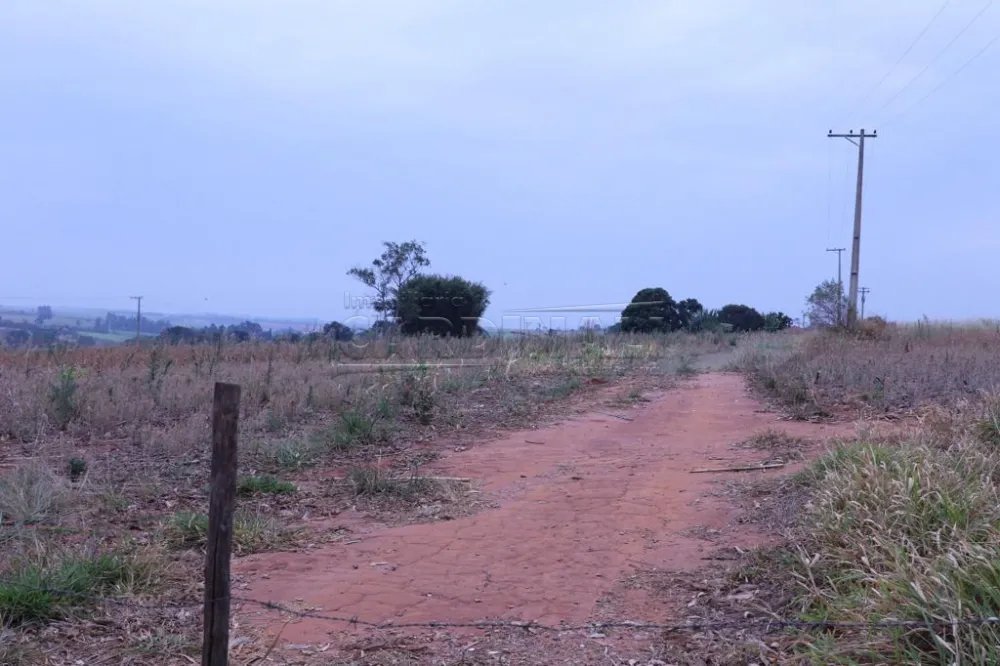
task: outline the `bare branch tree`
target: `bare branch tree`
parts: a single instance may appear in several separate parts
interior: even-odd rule
[[[427,259],[424,243],[413,240],[402,243],[382,242],[386,249],[380,256],[372,261],[371,267],[355,267],[346,272],[376,292],[373,308],[384,318],[387,314],[395,315],[399,290],[409,280],[419,274],[421,268],[429,266],[431,262]]]

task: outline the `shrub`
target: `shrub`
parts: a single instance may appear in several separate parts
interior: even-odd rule
[[[51,388],[50,398],[52,419],[60,430],[65,430],[69,423],[79,414],[79,407],[76,396],[78,388],[76,369],[72,367],[68,367],[61,370],[57,377],[57,381]]]
[[[447,277],[438,275],[418,275],[408,280],[398,291],[397,317],[401,331],[405,334],[431,334],[446,337],[454,336],[463,337],[475,335],[479,329],[479,321],[488,306],[490,293],[482,284],[472,282],[456,276]]]

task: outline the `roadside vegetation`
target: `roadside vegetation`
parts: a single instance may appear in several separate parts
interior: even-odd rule
[[[840,444],[795,477],[783,481],[776,493],[798,498],[799,508],[789,512],[782,546],[756,552],[738,576],[770,589],[771,613],[804,621],[862,623],[858,626],[791,631],[788,653],[809,663],[991,664],[1000,662],[1000,624],[987,620],[1000,615],[1000,400],[994,392],[1000,379],[1000,328],[991,322],[959,326],[924,322],[906,326],[867,322],[858,334],[830,331],[798,337],[747,339],[738,362],[758,391],[790,409],[795,417],[887,418],[898,425],[893,434],[876,434],[872,428]],[[887,622],[895,626],[863,626]]]

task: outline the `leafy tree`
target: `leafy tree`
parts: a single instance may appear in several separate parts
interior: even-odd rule
[[[677,304],[677,309],[680,320],[680,328],[689,329],[694,318],[704,311],[704,308],[698,300],[693,298],[688,298],[681,301]]]
[[[840,284],[835,280],[825,280],[818,285],[806,300],[808,317],[812,325],[825,328],[833,327],[845,321],[847,314],[848,302],[842,291]],[[841,306],[838,311],[838,300]]]
[[[347,274],[354,277],[376,292],[373,309],[384,317],[388,314],[398,316],[397,305],[399,290],[410,280],[419,274],[420,269],[430,265],[423,243],[413,240],[402,243],[383,242],[385,249],[379,258],[373,259],[371,267],[356,267],[349,270]]]
[[[719,321],[723,324],[727,324],[731,326],[734,331],[743,332],[759,331],[765,327],[765,318],[756,310],[749,306],[741,304],[726,304],[719,312]]]
[[[337,321],[333,321],[323,326],[323,335],[338,341],[350,341],[353,337],[354,333],[351,328]]]
[[[475,334],[479,329],[478,321],[488,307],[490,292],[483,284],[471,282],[457,276],[417,275],[404,283],[397,293],[396,313],[401,332],[408,334],[429,333],[444,336],[467,336]]]
[[[668,332],[680,328],[682,320],[676,303],[664,288],[646,288],[639,291],[623,311],[621,317],[621,331],[630,333],[635,332],[643,333],[650,332]]]
[[[764,315],[765,322],[764,329],[770,332],[775,332],[789,328],[793,322],[792,318],[780,311],[778,312],[770,312]]]
[[[42,325],[45,321],[53,318],[53,312],[51,306],[46,305],[42,305],[37,307],[37,312],[35,321],[37,325]]]

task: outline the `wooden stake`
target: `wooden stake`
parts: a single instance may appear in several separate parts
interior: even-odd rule
[[[241,389],[239,385],[217,382],[214,391],[212,426],[211,488],[205,574],[202,666],[228,666],[230,603],[230,566],[237,477],[237,437]]]

